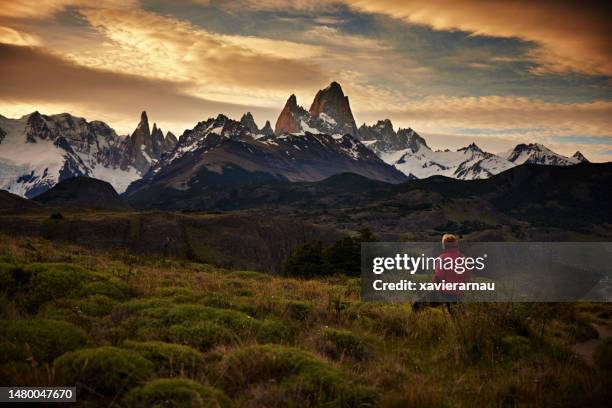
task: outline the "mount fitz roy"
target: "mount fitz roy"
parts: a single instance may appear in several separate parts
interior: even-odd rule
[[[348,97],[344,95],[341,86],[336,82],[332,82],[328,87],[317,92],[309,111],[298,105],[294,94],[289,97],[276,123],[275,131],[277,135],[288,133],[294,134],[323,133],[338,135],[351,134],[378,155],[385,162],[397,168],[410,178],[423,178],[438,175],[461,179],[474,179],[487,178],[520,164],[529,163],[551,165],[573,165],[587,160],[579,151],[571,157],[562,156],[539,144],[519,144],[512,150],[501,155],[496,155],[482,150],[474,143],[455,151],[433,151],[423,138],[410,128],[394,130],[390,119],[379,120],[376,124],[369,126],[364,123],[361,127],[357,128],[350,106]]]
[[[349,99],[336,81],[318,91],[308,111],[299,105],[294,94],[289,97],[273,128],[268,121],[260,130],[250,112],[245,113],[238,122],[222,115],[200,122],[177,139],[171,132],[165,134],[154,124],[150,127],[146,111],[141,114],[140,122],[132,134],[125,137],[120,136],[104,122],[86,120],[66,113],[46,116],[36,111],[17,120],[0,116],[0,188],[30,198],[39,195],[63,180],[78,176],[87,176],[107,181],[119,192],[146,194],[161,190],[186,191],[220,187],[264,180],[301,181],[317,181],[336,174],[350,172],[381,181],[396,183],[410,179],[441,175],[461,179],[486,178],[520,164],[572,165],[588,160],[578,151],[570,158],[557,154],[540,144],[520,144],[510,151],[497,155],[483,151],[474,143],[456,151],[433,151],[423,138],[410,128],[394,130],[390,119],[381,120],[370,126],[364,124],[358,128],[350,107]]]

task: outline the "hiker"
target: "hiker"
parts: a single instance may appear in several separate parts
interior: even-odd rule
[[[440,261],[436,263],[436,267],[433,276],[433,282],[438,283],[443,281],[447,283],[463,283],[470,280],[470,274],[468,270],[460,274],[452,268],[445,268],[445,262],[448,258],[452,258],[454,265],[457,258],[463,258],[464,256],[459,249],[459,237],[453,234],[444,234],[442,237],[442,251],[438,257]],[[450,314],[451,312],[451,304],[461,300],[462,293],[459,291],[442,289],[422,299],[415,302],[413,306],[413,311],[420,311],[427,307],[435,307],[445,305]]]
[[[433,278],[434,283],[440,282],[455,283],[464,283],[470,280],[470,271],[466,269],[463,273],[459,273],[455,270],[451,268],[445,268],[446,260],[451,257],[454,265],[457,258],[465,258],[459,249],[459,237],[453,234],[444,234],[442,238],[442,251],[439,256],[440,261],[436,266],[435,272]],[[435,293],[437,302],[444,303],[450,312],[451,303],[455,303],[461,300],[462,292],[455,290],[447,290],[443,289]]]

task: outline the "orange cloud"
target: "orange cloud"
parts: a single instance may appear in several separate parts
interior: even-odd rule
[[[271,90],[312,87],[328,80],[322,69],[303,58],[319,51],[317,47],[306,47],[303,56],[296,51],[301,45],[285,41],[244,37],[244,42],[240,44],[239,37],[214,34],[195,26],[188,22],[142,10],[85,9],[82,13],[86,20],[113,42],[86,55],[72,55],[73,59],[79,63],[121,72],[174,80],[189,81],[202,86],[198,91],[205,92],[211,89],[226,89],[234,87]],[[280,56],[284,49],[287,56]]]
[[[107,8],[122,8],[131,7],[137,4],[137,0],[11,0],[4,1],[0,10],[0,17],[38,19],[45,19],[63,10],[68,7]]]
[[[237,119],[249,109],[257,118],[270,117],[277,114],[276,110],[220,102],[191,95],[185,92],[186,83],[147,78],[84,67],[35,47],[14,46],[0,43],[0,108],[7,107],[3,112],[26,113],[45,107],[62,107],[61,110],[83,115],[95,119],[113,118],[112,126],[117,122],[128,123],[130,128],[142,110],[147,110],[155,120],[177,125],[172,129],[179,132],[197,122],[222,112]],[[16,112],[14,108],[17,104],[22,112]],[[84,114],[92,111],[96,116]]]
[[[492,133],[524,141],[537,140],[552,136],[565,136],[588,135],[605,138],[612,135],[612,101],[599,101],[584,103],[556,103],[523,97],[485,96],[481,97],[461,97],[434,96],[402,105],[392,111],[373,111],[363,112],[358,119],[370,122],[388,116],[397,126],[410,127],[422,132],[434,132],[459,133],[467,129],[486,129]]]
[[[12,28],[8,27],[0,26],[0,43],[10,44],[15,45],[39,45],[40,41],[35,37],[26,33],[18,31]]]
[[[361,11],[383,14],[412,23],[427,25],[437,30],[460,30],[479,35],[486,35],[498,37],[517,38],[533,42],[539,45],[528,56],[538,64],[536,72],[560,72],[574,71],[578,73],[612,75],[612,27],[609,23],[609,6],[599,6],[577,1],[535,1],[527,0],[505,1],[482,1],[430,0],[405,1],[397,0],[345,0],[348,4]]]

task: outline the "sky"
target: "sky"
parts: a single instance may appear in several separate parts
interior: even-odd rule
[[[36,110],[46,114],[67,112],[93,120],[103,120],[123,135],[134,130],[142,110],[147,110],[150,121],[178,135],[198,122],[222,113],[237,119],[246,111],[252,112],[260,128],[269,119],[273,125],[289,95],[296,94],[298,103],[308,108],[317,90],[335,80],[341,84],[359,124],[390,118],[396,128],[412,127],[435,148],[458,148],[474,142],[488,151],[500,152],[518,143],[539,142],[566,156],[580,149],[590,161],[612,161],[612,25],[608,24],[610,8],[604,2],[444,0],[175,0],[0,0],[0,114],[16,118]]]

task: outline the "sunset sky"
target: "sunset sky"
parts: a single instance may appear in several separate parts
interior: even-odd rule
[[[316,91],[336,79],[349,97],[357,124],[390,117],[396,127],[412,127],[437,148],[458,148],[473,141],[494,153],[520,142],[540,142],[565,155],[580,149],[591,161],[612,161],[612,55],[610,9],[597,3],[550,1],[474,1],[420,0],[416,1],[364,0],[323,1],[297,0],[177,1],[117,0],[0,0],[0,115],[14,118],[36,110],[47,114],[65,112],[107,122],[122,135],[134,130],[141,110],[147,110],[150,120],[178,135],[198,122],[222,112],[236,119],[250,110],[261,128],[266,119],[274,123],[288,96],[295,92],[299,103],[308,108]]]

